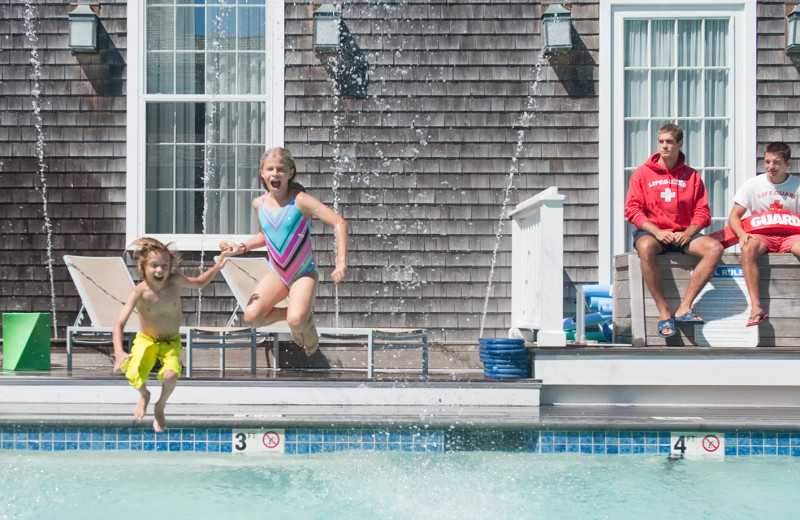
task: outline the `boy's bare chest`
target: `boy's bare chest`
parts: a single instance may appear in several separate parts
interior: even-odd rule
[[[158,292],[149,290],[144,293],[137,306],[137,310],[142,314],[155,318],[161,316],[166,317],[181,313],[182,309],[181,303],[180,292],[179,288],[168,288]]]

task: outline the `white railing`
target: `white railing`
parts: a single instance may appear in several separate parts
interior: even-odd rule
[[[557,187],[553,186],[539,194],[517,205],[509,215],[512,220],[512,297],[511,336],[521,336],[533,341],[532,331],[537,331],[536,342],[539,346],[566,346],[566,334],[563,329],[563,207],[565,196],[558,194]]]

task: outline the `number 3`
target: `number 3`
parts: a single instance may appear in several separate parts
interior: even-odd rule
[[[247,446],[246,441],[246,434],[244,433],[237,433],[235,436],[236,438],[239,442],[239,444],[235,445],[235,449],[239,451],[243,451],[245,450]]]

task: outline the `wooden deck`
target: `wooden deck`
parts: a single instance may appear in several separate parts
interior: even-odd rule
[[[615,257],[614,276],[614,316],[615,342],[640,347],[683,346],[697,346],[694,325],[690,323],[677,323],[677,334],[670,338],[661,338],[657,333],[658,314],[650,293],[643,282],[637,253],[629,253]],[[800,261],[792,254],[768,254],[761,257],[758,262],[761,274],[760,285],[762,304],[770,318],[758,328],[759,339],[757,347],[800,347],[800,296]],[[676,308],[687,287],[696,260],[693,256],[678,254],[667,254],[659,256],[659,263],[662,269],[665,295],[672,308]],[[719,269],[736,269],[741,267],[741,255],[737,253],[723,254]],[[722,314],[728,313],[732,315],[750,310],[746,290],[742,290],[738,302],[743,305],[742,296],[747,302],[747,309],[722,309]]]

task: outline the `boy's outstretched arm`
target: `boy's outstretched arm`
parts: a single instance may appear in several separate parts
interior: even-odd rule
[[[181,286],[185,288],[198,289],[205,287],[226,263],[228,258],[231,254],[231,250],[223,250],[219,255],[216,264],[196,277],[187,277],[181,274]]]
[[[114,364],[113,371],[119,370],[121,365],[129,356],[123,349],[123,334],[124,328],[131,314],[134,310],[140,296],[140,292],[137,285],[131,293],[124,305],[112,330],[112,340],[114,351],[115,360]]]

